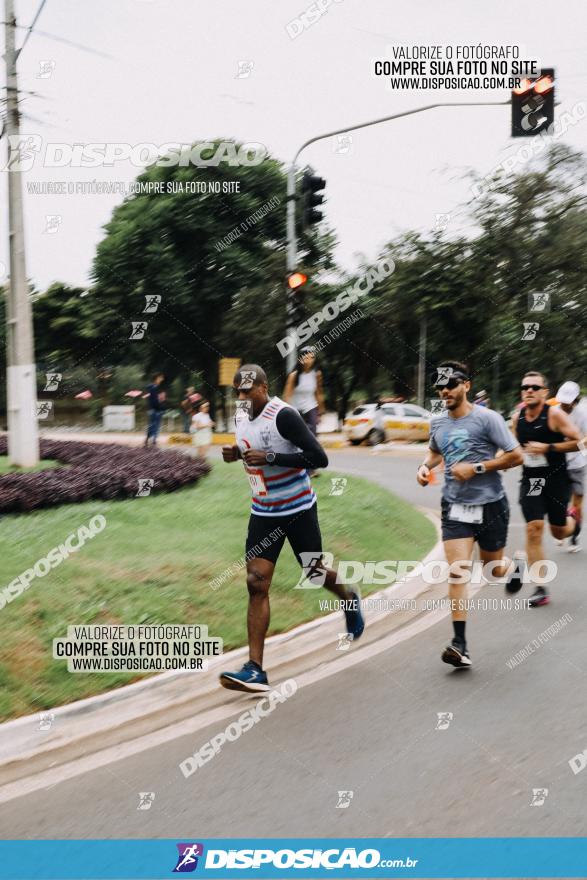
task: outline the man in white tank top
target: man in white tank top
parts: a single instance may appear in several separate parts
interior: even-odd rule
[[[354,639],[359,638],[364,628],[359,595],[338,584],[336,572],[324,566],[316,499],[307,468],[326,467],[328,463],[326,454],[297,411],[278,397],[269,398],[267,375],[257,364],[243,365],[235,375],[233,385],[238,396],[236,422],[236,444],[223,446],[222,452],[225,463],[242,460],[252,493],[251,513],[246,543],[247,581],[249,600],[247,621],[250,659],[239,671],[221,673],[220,682],[224,687],[248,692],[267,691],[269,687],[266,674],[262,667],[264,643],[270,619],[269,591],[277,558],[287,538],[308,580],[322,584],[344,602],[347,629]]]

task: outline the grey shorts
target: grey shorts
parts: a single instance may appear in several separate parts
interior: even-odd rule
[[[575,468],[567,471],[568,476],[570,483],[570,489],[572,494],[581,496],[584,495],[584,468]]]

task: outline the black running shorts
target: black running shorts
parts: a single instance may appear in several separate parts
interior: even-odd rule
[[[506,546],[509,520],[509,506],[507,498],[504,496],[497,501],[483,505],[483,519],[481,523],[464,523],[448,519],[451,505],[448,501],[442,500],[441,512],[442,540],[446,541],[461,538],[473,537],[481,549],[490,552],[498,551]]]
[[[246,559],[257,558],[267,559],[275,564],[278,558],[286,538],[287,538],[299,564],[303,567],[310,564],[312,558],[320,558],[322,551],[322,541],[318,519],[317,504],[303,511],[281,516],[261,516],[251,513],[246,542]],[[301,553],[310,555],[302,557]]]
[[[519,502],[526,522],[537,520],[543,520],[546,515],[550,524],[556,526],[566,526],[567,507],[570,491],[570,485],[566,469],[553,475],[545,477],[535,477],[524,473],[520,482]]]

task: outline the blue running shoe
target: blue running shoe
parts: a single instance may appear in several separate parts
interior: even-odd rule
[[[353,641],[359,639],[364,630],[365,624],[361,609],[361,599],[359,591],[349,591],[350,599],[353,600],[350,608],[345,608],[345,615],[347,632],[353,636]]]
[[[219,677],[220,683],[224,688],[247,692],[262,692],[270,690],[266,674],[256,662],[248,660],[238,672],[222,672]]]

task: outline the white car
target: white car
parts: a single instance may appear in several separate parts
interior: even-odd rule
[[[430,421],[433,416],[430,412],[417,404],[407,403],[384,403],[379,406],[373,403],[359,405],[344,422],[343,431],[348,440],[354,445],[359,445],[364,439],[371,445],[394,440],[427,440],[429,436]]]
[[[417,404],[407,403],[384,403],[376,410],[374,431],[369,442],[385,442],[393,440],[407,440],[411,441],[428,440],[432,413]]]
[[[346,417],[343,424],[343,433],[352,445],[358,445],[369,436],[374,429],[375,425],[374,418],[377,407],[377,403],[368,403],[357,406],[352,412],[351,415]]]

